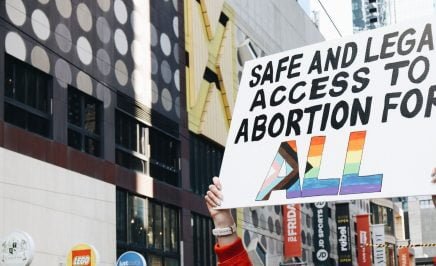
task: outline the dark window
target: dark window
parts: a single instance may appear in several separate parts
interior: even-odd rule
[[[156,129],[150,127],[140,122],[131,116],[117,109],[116,114],[116,128],[115,132],[116,144],[116,163],[124,167],[143,173],[148,174],[154,178],[175,186],[179,186],[179,170],[180,144],[178,140]]]
[[[178,266],[180,254],[179,249],[179,210],[173,207],[155,202],[149,199],[129,194],[121,190],[117,190],[117,207],[116,211],[117,221],[116,227],[117,229],[117,254],[121,254],[125,251],[130,250],[136,251],[144,255],[150,265]]]
[[[377,8],[370,8],[369,11],[371,13],[377,12]]]
[[[102,103],[96,99],[70,86],[69,85],[68,92],[68,145],[74,148],[92,155],[97,156],[101,156],[101,131],[102,109]]]
[[[370,23],[375,23],[379,20],[376,18],[371,18],[370,21]]]
[[[369,3],[374,3],[378,0],[369,0]]]
[[[215,241],[214,237],[212,234],[213,224],[210,218],[203,216],[198,214],[192,213],[192,220],[191,224],[193,225],[193,240],[194,248],[193,246],[194,258],[194,266],[212,265],[216,265],[216,259],[215,254],[213,249]]]
[[[218,176],[223,156],[224,150],[221,146],[215,144],[205,139],[191,133],[190,138],[190,165],[191,187],[192,191],[198,194],[204,194],[207,190],[213,176]]]
[[[50,91],[51,77],[45,73],[5,53],[5,96],[4,117],[5,121],[9,123],[45,137],[50,137],[51,133],[51,93]]]
[[[150,175],[154,178],[175,186],[179,186],[179,156],[180,158],[179,145],[180,147],[179,141],[155,129],[150,128],[150,148],[151,152],[150,157]]]
[[[143,173],[147,173],[147,160],[148,156],[147,149],[147,138],[148,131],[146,126],[130,116],[116,109],[115,126],[116,150],[116,163],[124,167]]]

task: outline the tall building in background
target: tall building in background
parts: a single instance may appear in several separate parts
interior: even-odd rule
[[[373,29],[391,24],[395,21],[395,0],[352,0],[353,24],[353,31],[356,32]]]

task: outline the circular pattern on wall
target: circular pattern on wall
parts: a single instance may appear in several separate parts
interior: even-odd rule
[[[274,226],[273,222],[272,217],[268,217],[268,228],[271,234],[272,233],[274,232]]]
[[[178,11],[178,0],[172,0],[173,6],[176,11]]]
[[[106,18],[102,17],[99,17],[96,22],[96,27],[97,35],[100,40],[101,41],[106,44],[110,41],[111,35],[111,30]]]
[[[96,60],[97,66],[100,72],[105,76],[109,74],[111,69],[110,58],[109,54],[105,51],[107,50],[101,48],[101,49],[98,50],[96,54]]]
[[[69,18],[70,18],[72,11],[72,7],[71,0],[55,0],[56,6],[58,11],[61,15],[63,17],[68,19]]]
[[[46,40],[49,38],[50,34],[50,23],[48,19],[48,18],[44,12],[38,9],[34,10],[31,16],[31,20],[32,28],[35,34],[38,38],[42,40]]]
[[[77,19],[80,27],[85,31],[88,32],[90,31],[92,27],[93,21],[92,15],[87,5],[83,3],[81,3],[77,6],[76,13]]]
[[[162,33],[160,37],[160,47],[163,53],[167,56],[169,56],[171,53],[171,49],[172,49],[170,40],[167,34],[163,33]]]
[[[158,42],[158,36],[157,31],[153,24],[150,24],[150,38],[151,44],[152,46],[156,46]]]
[[[48,0],[39,0],[40,3],[45,5],[46,4],[50,1]]]
[[[158,102],[159,98],[159,91],[157,86],[155,82],[152,79],[151,83],[152,91],[152,103],[155,104]]]
[[[115,16],[118,22],[122,24],[125,24],[128,16],[126,7],[123,1],[119,0],[115,0],[114,5],[114,10]]]
[[[171,111],[172,107],[172,97],[170,91],[166,88],[165,87],[162,91],[161,97],[161,101],[164,108],[167,112]]]
[[[252,222],[254,226],[254,227],[258,227],[259,225],[259,219],[258,214],[256,210],[253,210],[251,213]]]
[[[27,52],[26,51],[26,47],[24,41],[21,36],[16,33],[17,32],[8,32],[5,38],[5,49],[7,53],[23,61],[25,61]]]
[[[97,3],[101,10],[105,12],[108,12],[110,8],[111,1],[109,0],[97,0]]]
[[[96,94],[98,99],[103,100],[104,106],[106,108],[108,108],[110,106],[111,102],[111,94],[109,89],[104,86],[100,83],[97,83],[96,90]]]
[[[91,77],[82,71],[79,71],[76,78],[76,82],[77,88],[90,95],[92,95],[92,92],[93,86]]]
[[[244,230],[243,237],[244,243],[246,248],[247,247],[248,247],[251,241],[251,237],[249,232],[248,230]]]
[[[180,73],[178,69],[174,72],[174,81],[177,91],[180,91]]]
[[[266,250],[268,247],[265,235],[262,235],[260,239],[260,242]]]
[[[178,43],[181,32],[179,31],[180,23],[180,14],[178,14],[173,5],[177,5],[177,1],[175,2],[168,0],[163,1],[150,1],[150,30],[149,34],[151,50],[151,77],[158,87],[159,93],[158,101],[153,104],[153,109],[174,121],[180,120],[180,89],[181,85],[180,76],[179,54],[180,54]],[[166,98],[161,96],[164,89],[172,101],[172,107],[170,108],[170,102],[164,102],[161,100]]]
[[[72,75],[70,66],[67,62],[60,58],[56,61],[55,66],[55,71],[54,69],[55,74],[56,79],[57,77],[58,82],[62,87],[67,88],[68,84],[71,84],[72,82]]]
[[[274,205],[274,210],[277,215],[279,215],[281,210],[281,207],[276,205],[275,207]]]
[[[125,55],[127,53],[128,49],[128,45],[127,38],[124,32],[120,29],[116,29],[114,36],[115,46],[117,50],[121,55]]]
[[[265,215],[261,212],[259,220],[260,224],[260,228],[265,229],[266,229],[266,220]]]
[[[6,0],[5,6],[6,8],[6,12],[9,18],[14,25],[18,26],[22,26],[25,22],[27,17],[26,16],[26,9],[24,3],[20,0]]]
[[[31,63],[33,66],[39,69],[44,72],[49,73],[50,71],[50,62],[49,57],[46,51],[39,46],[35,46],[32,50],[30,55]]]
[[[128,73],[127,68],[124,62],[120,60],[117,60],[115,64],[115,76],[117,80],[120,85],[124,86],[127,84],[128,80]]]
[[[275,229],[277,234],[280,235],[281,235],[282,229],[282,227],[280,221],[277,219],[275,222]]]
[[[55,39],[57,44],[61,51],[67,53],[71,50],[72,44],[71,34],[69,30],[64,24],[61,23],[57,25],[55,29]]]
[[[161,67],[161,72],[162,78],[166,84],[170,84],[170,83],[172,79],[172,74],[171,69],[169,64],[166,60],[162,60]]]
[[[178,43],[175,43],[173,49],[173,55],[175,60],[178,65],[179,63],[179,47]]]
[[[154,75],[158,73],[158,68],[159,68],[157,59],[154,53],[152,51],[151,54],[151,73]]]
[[[80,36],[77,41],[76,49],[77,51],[78,56],[80,60],[83,64],[88,65],[91,63],[93,55],[92,54],[92,50],[91,46],[89,42],[85,37],[81,36]]]
[[[179,25],[178,21],[178,17],[174,17],[173,20],[173,30],[177,38],[178,36],[179,38],[179,30],[178,25]]]

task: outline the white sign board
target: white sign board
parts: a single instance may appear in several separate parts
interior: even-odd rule
[[[4,238],[0,240],[0,266],[26,266],[30,265],[33,259],[34,251],[34,244],[33,240],[31,236],[25,232],[21,231],[13,231],[8,235]]]
[[[223,208],[374,198],[436,194],[436,184],[431,184],[431,172],[436,163],[436,82],[435,17],[403,25],[396,25],[362,33],[343,39],[316,44],[249,61],[245,64],[228,138],[220,175],[224,193]]]

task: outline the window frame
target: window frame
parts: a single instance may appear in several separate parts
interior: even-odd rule
[[[71,147],[80,151],[99,158],[103,157],[104,151],[104,135],[103,124],[104,110],[102,101],[68,84],[67,93],[67,146]],[[91,99],[96,105],[96,128],[100,134],[98,135],[85,129],[85,104],[86,98]],[[70,92],[79,94],[80,100],[80,117],[81,126],[76,125],[70,122],[68,113],[69,105]],[[69,142],[69,129],[81,135],[81,148],[79,149],[70,145]],[[85,139],[86,137],[90,138],[99,143],[97,154],[90,153],[86,151],[85,146]]]
[[[4,94],[3,92],[4,106],[3,108],[4,114],[3,120],[7,123],[23,129],[34,134],[47,138],[52,139],[53,135],[53,77],[50,75],[31,65],[26,62],[20,60],[9,54],[5,53],[4,64]],[[13,97],[7,96],[6,93],[8,73],[8,67],[13,67],[12,71],[14,76],[13,79],[16,80],[17,66],[21,72],[22,70],[24,76],[31,71],[39,77],[37,78],[45,78],[47,93],[46,97],[47,105],[47,113],[26,103],[18,100]],[[6,105],[10,105],[14,108],[18,108],[26,113],[25,121],[25,126],[23,127],[15,124],[6,118]],[[44,135],[29,129],[29,113],[47,121],[48,127],[47,135]],[[24,101],[27,99],[29,88],[24,84]],[[30,81],[25,79],[26,84]],[[16,84],[14,83],[14,89],[16,88]]]
[[[181,226],[180,221],[181,213],[181,209],[171,205],[167,204],[145,197],[117,188],[117,195],[123,198],[122,200],[117,197],[117,201],[123,201],[122,210],[118,209],[119,205],[117,205],[116,216],[122,216],[127,218],[123,221],[119,220],[123,223],[122,225],[116,224],[116,232],[125,232],[125,235],[117,235],[116,238],[117,254],[119,255],[125,251],[130,250],[136,251],[144,255],[148,263],[151,257],[160,259],[163,265],[165,265],[165,260],[168,259],[176,260],[180,266],[181,264],[181,249],[180,245],[181,237]],[[145,219],[144,224],[145,228],[144,237],[142,244],[136,242],[132,242],[130,223],[131,211],[135,212],[132,205],[135,198],[144,200],[144,214]],[[174,239],[176,249],[172,251],[165,250],[165,223],[164,221],[165,209],[169,209],[169,213],[174,213],[176,235],[176,239]],[[162,219],[160,221],[160,227],[162,230],[162,239],[160,248],[157,248],[149,243],[148,234],[150,229],[149,227],[150,223],[152,224],[153,240],[153,245],[155,241],[155,236],[154,231],[157,229],[154,225],[154,218],[150,221],[150,213],[153,215],[156,206],[160,207],[160,214]],[[171,227],[171,219],[170,222],[170,235],[173,229]],[[124,213],[120,213],[120,211],[126,211]],[[119,225],[123,227],[121,231]]]
[[[115,107],[115,122],[114,120],[115,128],[115,158],[117,155],[117,150],[121,150],[120,151],[136,158],[142,161],[144,170],[141,172],[136,170],[131,167],[128,167],[119,163],[116,157],[115,159],[115,163],[127,169],[145,174],[149,173],[150,154],[149,135],[149,126],[128,113],[121,109]],[[117,128],[118,118],[119,114],[120,115],[129,119],[129,123],[134,122],[135,124],[137,134],[136,135],[136,142],[139,143],[141,142],[141,138],[139,136],[140,131],[139,128],[140,124],[144,129],[144,154],[141,153],[135,150],[130,149],[126,147],[120,143],[118,143],[117,133],[118,127]]]

